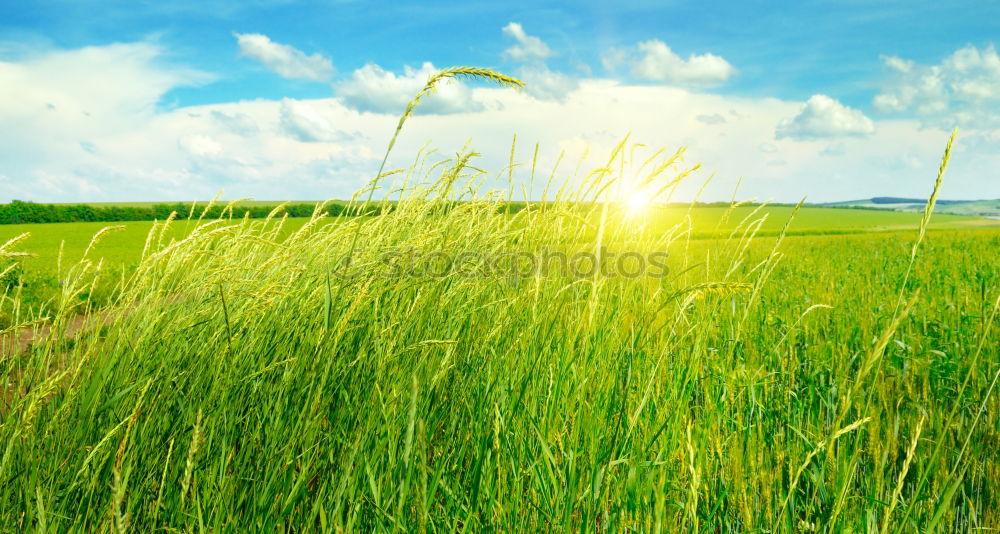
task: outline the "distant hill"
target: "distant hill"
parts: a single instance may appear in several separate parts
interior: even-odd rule
[[[875,198],[821,204],[822,206],[831,207],[879,209],[897,211],[922,211],[926,204],[926,199],[891,197],[873,197]],[[937,200],[934,212],[960,215],[983,216],[1000,216],[1000,199],[992,200]]]
[[[920,204],[922,205],[926,203],[926,199],[914,199],[894,197],[874,197],[869,201],[874,204]],[[946,205],[961,204],[973,202],[982,202],[980,201],[954,200],[942,200],[940,199],[936,201],[936,205]]]

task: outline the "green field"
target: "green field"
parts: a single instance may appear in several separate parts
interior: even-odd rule
[[[681,233],[674,226],[687,211],[629,216],[617,208],[583,216],[566,208],[504,216],[488,203],[467,203],[442,213],[417,200],[385,216],[334,223],[295,221],[279,232],[272,223],[221,221],[197,232],[195,223],[179,222],[138,261],[151,223],[136,223],[102,238],[90,254],[106,257],[110,272],[127,266],[125,283],[105,298],[111,307],[99,327],[45,338],[28,350],[0,360],[4,449],[0,467],[2,524],[106,530],[127,520],[133,529],[278,530],[471,530],[535,531],[608,529],[612,531],[865,530],[873,521],[903,530],[997,528],[1000,416],[991,390],[1000,364],[996,326],[1000,232],[971,218],[935,217],[911,264],[919,219],[905,213],[802,209],[781,238],[791,208],[697,208]],[[522,251],[553,243],[574,250],[670,251],[668,278],[469,276],[384,276],[378,252],[396,249]],[[28,271],[45,272],[64,240],[62,296],[76,296],[95,280],[93,268],[71,268],[102,223],[1,229],[9,236],[29,229],[34,236],[15,248],[40,253],[26,261]],[[63,297],[51,309],[55,333],[87,306]],[[354,243],[360,244],[353,278],[335,269]],[[4,309],[14,323],[35,319],[12,304],[18,297],[9,293]]]
[[[31,236],[17,246],[17,250],[37,255],[22,261],[26,271],[57,280],[60,248],[63,255],[63,265],[68,267],[79,260],[97,232],[109,226],[124,226],[123,230],[117,230],[102,237],[91,253],[93,259],[103,259],[108,270],[116,270],[133,266],[139,259],[148,234],[153,225],[152,221],[116,223],[69,223],[0,225],[0,244],[26,232]],[[727,207],[664,208],[651,213],[646,224],[664,231],[684,221],[689,212],[692,219],[693,238],[725,238],[751,214],[756,218],[767,216],[757,235],[776,235],[791,216],[793,208],[781,206],[764,208],[738,207],[726,215]],[[809,235],[916,229],[921,214],[874,211],[803,207],[792,222],[788,235]],[[1000,228],[1000,222],[970,216],[934,215],[931,229],[973,228],[992,225]],[[192,222],[181,220],[173,223],[164,239],[168,241],[185,235],[195,226]],[[286,231],[294,231],[309,219],[291,218],[285,224]]]
[[[58,274],[59,256],[62,249],[62,263],[67,267],[80,260],[95,235],[104,228],[123,226],[102,236],[92,249],[90,256],[93,260],[104,260],[106,267],[113,271],[134,266],[139,260],[147,238],[154,223],[150,221],[111,223],[97,222],[0,225],[0,243],[29,232],[29,237],[18,245],[15,249],[35,255],[21,261],[27,271],[53,277]],[[164,242],[185,237],[196,225],[197,221],[174,221],[164,236]],[[286,231],[295,231],[309,219],[293,218],[286,222]]]
[[[113,288],[125,276],[132,272],[139,261],[153,221],[103,223],[97,222],[0,225],[0,244],[28,232],[30,236],[12,249],[34,255],[18,260],[18,270],[4,278],[8,289],[18,281],[23,285],[21,295],[22,302],[42,314],[51,313],[68,269],[82,259],[94,236],[104,228],[115,228],[98,239],[88,254],[88,260],[100,264],[102,276],[93,289],[82,294],[84,298],[105,303],[113,294]],[[786,221],[790,220],[793,208],[781,206],[764,208],[748,207],[725,208],[700,206],[689,209],[677,207],[656,209],[645,216],[643,223],[656,231],[667,232],[691,219],[692,239],[718,239],[728,237],[734,230],[745,225],[747,217],[757,220],[763,218],[756,236],[777,236]],[[804,207],[800,210],[786,233],[791,236],[910,230],[917,228],[920,214]],[[936,230],[1000,226],[1000,222],[981,218],[949,215],[935,215],[930,228]],[[196,225],[196,221],[179,220],[172,223],[161,239],[166,242],[186,236]],[[304,218],[290,218],[284,224],[281,236],[295,231],[309,220]],[[10,325],[10,316],[0,307],[0,329]],[[599,221],[595,215],[590,221],[594,228]]]
[[[81,295],[87,300],[98,300],[101,305],[108,302],[120,280],[131,273],[141,258],[146,242],[154,223],[150,221],[117,223],[68,223],[0,225],[0,244],[26,233],[30,235],[11,249],[33,255],[16,259],[18,269],[3,279],[8,292],[19,281],[22,286],[20,300],[41,314],[51,313],[70,268],[82,260],[86,251],[88,260],[94,264],[100,264],[100,276],[93,292],[89,291]],[[182,238],[197,226],[197,221],[180,220],[172,223],[159,239],[165,242]],[[309,219],[291,218],[284,223],[281,235],[286,235],[300,228]],[[9,326],[9,317],[0,306],[0,329]],[[95,234],[106,228],[112,229],[101,236],[87,253]],[[0,271],[15,260],[0,260]]]

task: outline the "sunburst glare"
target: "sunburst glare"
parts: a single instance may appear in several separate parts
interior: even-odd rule
[[[645,213],[649,208],[651,204],[651,200],[647,194],[641,191],[637,191],[628,196],[625,200],[626,215],[631,218],[639,217]]]

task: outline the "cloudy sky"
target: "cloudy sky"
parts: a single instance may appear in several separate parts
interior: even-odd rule
[[[477,166],[501,174],[517,133],[516,160],[527,164],[538,143],[540,172],[549,173],[561,152],[566,154],[557,173],[570,174],[581,156],[605,153],[626,135],[650,148],[688,146],[686,161],[717,173],[702,199],[729,199],[738,181],[740,198],[822,202],[885,195],[927,197],[950,128],[962,129],[942,195],[945,199],[1000,198],[1000,0],[915,1],[692,2],[682,1],[393,2],[261,0],[22,0],[0,2],[0,203],[15,199],[43,202],[204,199],[223,189],[225,198],[318,199],[347,197],[373,177],[401,109],[435,69],[455,65],[487,66],[522,78],[528,87],[521,92],[473,84],[446,84],[407,125],[389,167],[406,166],[426,143],[447,157],[468,144],[482,154]],[[526,179],[528,165],[521,165],[516,177]]]

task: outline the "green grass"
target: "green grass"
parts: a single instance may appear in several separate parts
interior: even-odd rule
[[[290,233],[273,220],[213,221],[161,239],[154,231],[150,246],[104,307],[80,297],[97,279],[90,259],[71,266],[45,325],[9,291],[1,305],[15,323],[37,329],[36,344],[18,353],[6,337],[0,371],[0,528],[11,531],[316,532],[973,532],[1000,528],[1000,411],[994,389],[999,375],[1000,233],[994,229],[919,229],[832,235],[760,235],[784,226],[790,212],[739,212],[689,220],[680,227],[630,216],[617,204],[556,203],[514,215],[499,214],[500,197],[472,188],[470,203],[442,202],[483,177],[462,154],[439,168],[392,213],[329,224],[319,218]],[[499,272],[437,276],[386,276],[386,251],[530,253],[551,247],[572,252],[669,252],[670,277],[550,276],[518,277]],[[632,177],[630,151],[615,151],[608,166],[578,183],[581,198]],[[665,167],[650,183],[670,185],[678,169]],[[92,328],[75,329],[79,312],[91,309]],[[822,212],[815,221],[843,222]]]
[[[100,263],[101,276],[92,289],[82,293],[77,298],[99,304],[106,304],[114,295],[114,288],[122,278],[131,274],[141,258],[147,236],[154,223],[150,221],[116,223],[63,223],[0,225],[0,244],[26,233],[31,235],[14,249],[34,255],[18,261],[19,268],[5,278],[4,284],[10,289],[14,283],[21,283],[21,303],[41,314],[52,314],[68,269],[81,260],[94,235],[104,228],[113,227],[117,229],[102,236],[89,253],[89,260]],[[773,236],[780,233],[785,222],[790,220],[793,208],[781,206],[759,208],[742,206],[732,209],[700,206],[691,208],[671,207],[651,211],[641,222],[649,226],[650,231],[664,233],[691,218],[692,239],[725,239],[749,217],[763,218],[756,236]],[[920,219],[920,214],[804,207],[800,209],[787,231],[787,235],[817,235],[916,229]],[[982,218],[947,215],[934,215],[930,228],[936,230],[983,226]],[[163,237],[165,241],[181,239],[196,226],[196,221],[179,220],[173,223]],[[309,221],[304,218],[290,218],[285,224],[281,236],[288,235]],[[11,325],[10,315],[0,311],[0,330]],[[591,216],[592,229],[599,225],[599,214]],[[592,231],[583,238],[595,238]]]
[[[27,232],[31,235],[16,248],[21,251],[36,255],[21,261],[27,271],[57,275],[61,248],[63,265],[67,267],[79,261],[94,235],[103,228],[120,226],[125,227],[103,236],[91,252],[96,259],[103,259],[108,269],[117,270],[134,266],[140,258],[148,234],[153,225],[153,221],[138,221],[117,223],[95,222],[0,225],[0,243]],[[179,220],[173,223],[164,237],[167,241],[184,237],[196,226],[196,221]],[[308,218],[290,218],[286,224],[286,232],[294,231],[307,222]]]
[[[810,235],[889,230],[916,229],[922,216],[915,213],[901,213],[881,211],[847,210],[833,208],[803,207],[798,212],[787,231],[791,235]],[[738,207],[726,218],[727,207],[697,207],[691,210],[692,224],[699,234],[707,237],[718,236],[725,237],[757,208]],[[780,206],[764,208],[755,215],[768,215],[760,230],[760,234],[777,235],[792,215],[793,207]],[[931,228],[957,228],[980,225],[982,217],[935,214],[931,220]],[[661,227],[668,227],[681,221],[687,210],[674,208],[655,221]],[[720,224],[725,216],[725,223]]]
[[[134,529],[229,530],[506,530],[799,530],[810,524],[859,531],[884,518],[904,465],[909,469],[890,525],[908,531],[933,521],[959,529],[995,525],[998,410],[980,411],[998,365],[997,336],[989,321],[1000,286],[992,260],[1000,250],[1000,234],[986,229],[928,233],[911,279],[901,287],[916,232],[786,237],[773,255],[777,237],[689,240],[646,230],[612,211],[605,219],[604,243],[639,250],[668,248],[676,276],[666,280],[388,279],[364,268],[351,282],[327,276],[360,231],[359,265],[378,260],[377,251],[398,247],[514,249],[545,242],[581,243],[591,235],[568,210],[500,216],[486,203],[465,204],[443,214],[416,200],[390,215],[336,225],[317,224],[283,239],[260,220],[155,247],[124,286],[111,323],[69,341],[54,336],[28,353],[3,359],[0,376],[7,384],[0,480],[1,523],[23,528],[112,530],[127,523]],[[92,272],[81,268],[62,290],[68,295],[87,285]],[[918,303],[899,316],[895,304],[920,290]],[[818,444],[849,427],[828,449]],[[70,309],[55,318],[55,332],[69,317]],[[884,352],[872,340],[888,335]]]
[[[150,221],[116,223],[96,222],[0,225],[0,244],[26,233],[31,235],[17,245],[16,250],[33,255],[17,260],[18,268],[2,279],[3,289],[12,290],[20,284],[20,302],[41,314],[51,314],[70,268],[81,261],[94,236],[104,228],[115,228],[102,236],[89,252],[87,260],[100,264],[100,275],[92,290],[81,293],[79,299],[99,304],[109,302],[122,278],[131,274],[141,258],[146,239],[154,223]],[[163,236],[164,241],[183,238],[197,225],[197,221],[174,221]],[[295,231],[309,220],[302,218],[289,218],[283,227],[282,236]],[[10,317],[0,309],[0,329],[10,326]],[[0,272],[13,261],[0,259]]]
[[[0,244],[26,232],[32,235],[16,249],[37,255],[23,261],[26,270],[51,276],[56,275],[60,247],[63,247],[63,261],[66,266],[71,265],[79,260],[94,234],[105,227],[122,225],[125,229],[104,236],[94,250],[95,256],[104,259],[109,270],[133,266],[139,258],[153,221],[114,223],[64,223],[0,225]],[[788,231],[792,235],[832,234],[865,231],[915,229],[920,221],[920,214],[804,207],[799,212]],[[707,207],[696,207],[690,210],[697,237],[706,238],[725,237],[748,215],[757,208],[737,207],[726,217],[727,208]],[[768,216],[758,234],[775,236],[790,217],[793,207],[765,207],[756,214]],[[648,223],[663,231],[681,222],[688,212],[686,208],[659,209]],[[931,227],[936,229],[955,228],[978,225],[982,218],[950,215],[934,215]],[[175,222],[166,239],[182,237],[193,227],[185,219]],[[290,231],[297,229],[309,219],[291,218],[285,227]]]

